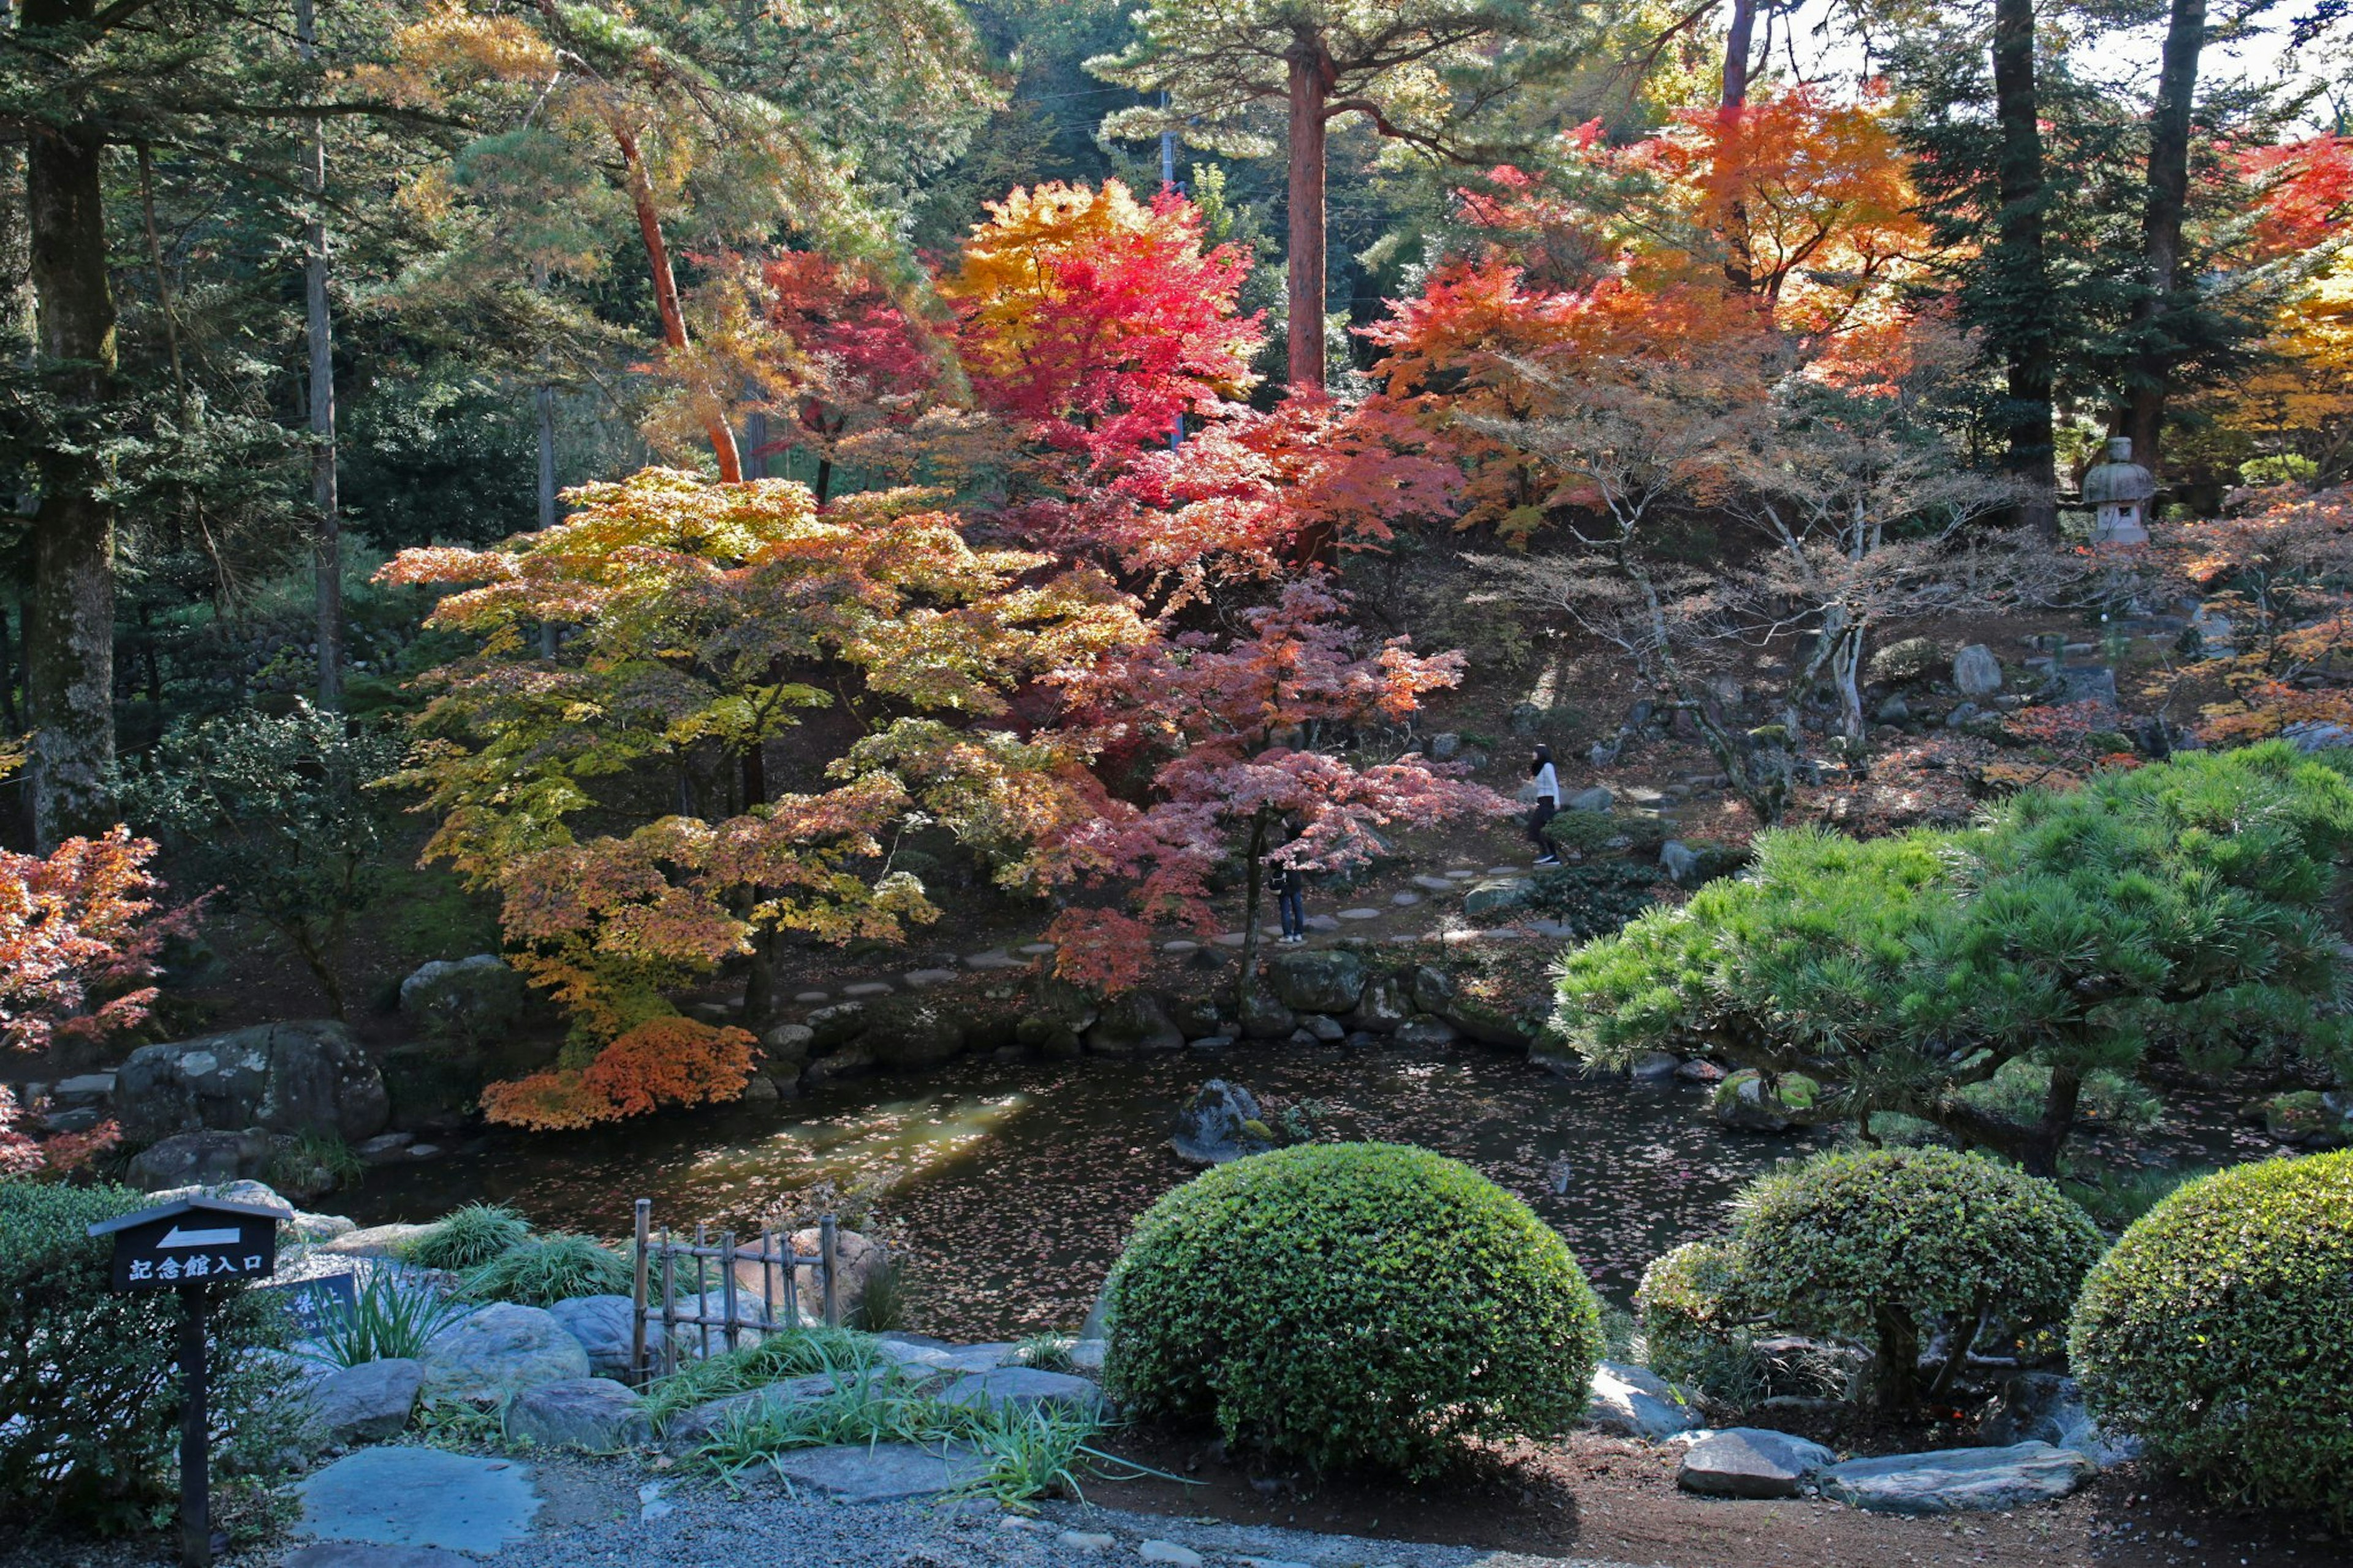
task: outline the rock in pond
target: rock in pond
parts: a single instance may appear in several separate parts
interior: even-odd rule
[[[422,1368],[417,1360],[389,1358],[338,1368],[309,1384],[301,1394],[313,1429],[329,1444],[346,1446],[380,1441],[398,1434],[406,1427],[422,1384]]]
[[[946,1002],[930,998],[895,995],[865,1005],[865,1027],[857,1042],[886,1071],[919,1070],[940,1066],[962,1054],[965,1046],[965,1031]]]
[[[1266,963],[1267,983],[1277,1001],[1297,1012],[1344,1014],[1356,1006],[1365,985],[1366,969],[1361,956],[1343,949],[1280,952]]]
[[[1869,1510],[1916,1515],[2005,1510],[2066,1498],[2096,1474],[2097,1467],[2083,1454],[2041,1442],[2025,1442],[2006,1447],[1964,1448],[1853,1460],[1823,1469],[1819,1478],[1822,1496]]]
[[[1687,1449],[1677,1469],[1677,1483],[1685,1489],[1708,1495],[1749,1499],[1796,1497],[1808,1479],[1838,1460],[1835,1452],[1810,1440],[1768,1429],[1736,1427],[1706,1432]]]
[[[556,1381],[525,1390],[514,1399],[506,1411],[506,1434],[512,1439],[528,1441],[543,1447],[572,1448],[593,1453],[614,1453],[651,1443],[652,1430],[639,1396],[622,1384],[601,1376]]]
[[[1251,1130],[1251,1123],[1263,1128],[1261,1107],[1247,1088],[1211,1079],[1179,1114],[1170,1145],[1179,1158],[1190,1164],[1204,1166],[1218,1164],[1271,1149],[1272,1141]]]
[[[260,1025],[184,1041],[148,1046],[134,1051],[119,1070],[111,1106],[128,1138],[150,1142],[176,1133],[258,1128],[270,1132],[331,1131],[355,1145],[383,1131],[390,1112],[383,1077],[362,1046],[341,1022],[319,1020]]]
[[[1182,1048],[1187,1036],[1171,1017],[1160,995],[1138,988],[1105,1001],[1092,1026],[1085,1033],[1084,1045],[1089,1051],[1101,1055],[1121,1057]]]
[[[528,1389],[565,1380],[588,1378],[590,1371],[586,1350],[550,1311],[510,1303],[491,1303],[435,1335],[422,1354],[423,1391],[427,1398],[482,1405],[498,1405]]]
[[[1098,1386],[1082,1377],[1018,1366],[1005,1366],[962,1378],[939,1395],[941,1405],[985,1406],[993,1412],[1011,1409],[1021,1413],[1044,1407],[1099,1417],[1108,1415],[1108,1405]]]
[[[614,1293],[565,1300],[548,1309],[550,1313],[583,1347],[588,1357],[590,1373],[596,1377],[625,1378],[628,1375],[633,1330],[633,1303],[630,1298]],[[660,1354],[663,1329],[659,1318],[649,1318],[647,1326],[647,1352],[649,1360]]]
[[[1600,1429],[1625,1436],[1659,1439],[1704,1426],[1700,1416],[1675,1387],[1643,1366],[1604,1361],[1594,1373],[1586,1415],[1588,1423]]]
[[[1782,1074],[1770,1084],[1757,1070],[1743,1068],[1723,1079],[1711,1092],[1710,1108],[1716,1121],[1724,1126],[1742,1131],[1777,1133],[1788,1131],[1794,1123],[1791,1113],[1810,1108],[1819,1090],[1811,1079],[1797,1073]]]

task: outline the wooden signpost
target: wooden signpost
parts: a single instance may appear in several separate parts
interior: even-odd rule
[[[268,1205],[198,1197],[179,1200],[90,1225],[90,1236],[113,1237],[112,1289],[119,1291],[177,1289],[182,1314],[178,1357],[183,1381],[181,1449],[183,1568],[209,1568],[211,1559],[208,1484],[208,1420],[206,1355],[207,1307],[206,1287],[216,1282],[244,1283],[275,1274],[278,1225],[291,1213]]]

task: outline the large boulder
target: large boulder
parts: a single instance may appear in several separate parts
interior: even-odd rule
[[[2336,1098],[2312,1089],[2278,1093],[2262,1103],[2264,1129],[2278,1141],[2323,1151],[2353,1142],[2353,1120]]]
[[[440,1331],[427,1345],[421,1356],[423,1394],[427,1400],[489,1405],[500,1405],[526,1390],[570,1379],[585,1379],[590,1375],[587,1352],[556,1318],[544,1310],[500,1301],[485,1306]]]
[[[886,1071],[922,1070],[944,1064],[965,1052],[965,1028],[945,1002],[919,995],[894,995],[867,1006],[867,1026],[857,1042]]]
[[[1181,1049],[1187,1037],[1170,1016],[1158,994],[1146,990],[1132,990],[1105,1002],[1095,1022],[1083,1037],[1086,1049],[1100,1055],[1124,1057],[1155,1051]]]
[[[789,1082],[797,1078],[809,1059],[815,1037],[814,1030],[805,1024],[784,1023],[772,1027],[761,1037],[761,1068],[763,1075],[773,1079]]]
[[[1819,1089],[1811,1079],[1797,1074],[1783,1074],[1770,1083],[1757,1070],[1743,1068],[1723,1079],[1711,1093],[1710,1108],[1718,1123],[1738,1131],[1775,1133],[1788,1131],[1798,1120],[1794,1113],[1810,1109]]]
[[[602,1294],[557,1301],[547,1310],[585,1348],[592,1374],[598,1377],[625,1378],[629,1375],[635,1305],[629,1296]],[[649,1363],[659,1357],[664,1331],[658,1316],[649,1318],[647,1326],[647,1352]]]
[[[2000,692],[2003,682],[2002,669],[1998,658],[1984,644],[1971,644],[1961,648],[1954,657],[1951,678],[1964,699],[1981,699]]]
[[[1590,1388],[1586,1416],[1588,1423],[1604,1431],[1626,1436],[1657,1440],[1702,1426],[1702,1418],[1681,1391],[1644,1367],[1605,1361],[1596,1370]]]
[[[406,1427],[422,1384],[422,1367],[417,1360],[390,1357],[337,1369],[307,1384],[301,1394],[311,1429],[323,1440],[337,1447],[380,1441],[396,1436]]]
[[[831,1373],[819,1373],[775,1383],[744,1392],[712,1399],[689,1408],[670,1419],[662,1435],[663,1447],[674,1455],[690,1453],[737,1419],[782,1413],[792,1405],[827,1399],[840,1392],[843,1383]]]
[[[1798,1496],[1807,1479],[1836,1461],[1836,1453],[1821,1445],[1795,1436],[1766,1429],[1737,1427],[1707,1432],[1686,1450],[1678,1467],[1677,1482],[1685,1489],[1707,1495],[1748,1499],[1765,1499]]]
[[[1024,1415],[1043,1408],[1101,1418],[1110,1414],[1108,1403],[1096,1384],[1082,1377],[1018,1366],[1005,1366],[962,1377],[938,1396],[943,1405],[984,1407],[992,1412],[1014,1411]]]
[[[1472,884],[1463,899],[1463,912],[1467,919],[1481,920],[1507,914],[1525,907],[1530,901],[1536,888],[1533,878],[1514,876],[1484,879]]]
[[[1409,986],[1399,977],[1384,975],[1368,979],[1355,1008],[1344,1016],[1343,1022],[1348,1030],[1380,1035],[1395,1034],[1412,1015],[1414,1008]]]
[[[528,998],[524,978],[496,954],[481,953],[461,959],[435,961],[422,964],[400,984],[400,1010],[424,1030],[438,1037],[470,1042],[493,1038],[512,1031],[521,1022]]]
[[[1334,949],[1282,952],[1271,959],[1266,965],[1267,984],[1276,999],[1286,1006],[1298,1012],[1343,1014],[1356,1006],[1367,976],[1364,959],[1351,951]]]
[[[843,1227],[836,1232],[836,1294],[842,1322],[854,1326],[860,1321],[869,1288],[893,1264],[886,1244]],[[741,1259],[735,1266],[737,1311],[748,1321],[764,1312],[767,1295],[763,1277],[769,1265]],[[796,1269],[797,1308],[801,1322],[818,1323],[824,1321],[824,1294],[821,1270],[812,1267]],[[821,1231],[814,1226],[792,1233],[791,1248],[801,1258],[815,1258],[820,1257]],[[704,1311],[717,1317],[723,1304],[723,1297],[715,1289],[704,1297]],[[680,1338],[681,1353],[691,1352],[691,1336],[681,1331]],[[786,1310],[780,1299],[777,1310],[780,1319]]]
[[[867,1028],[867,1007],[862,1002],[848,1001],[818,1008],[807,1015],[804,1026],[809,1032],[805,1056],[820,1057],[836,1052],[860,1037]]]
[[[1170,1144],[1179,1158],[1193,1165],[1213,1165],[1271,1149],[1272,1142],[1265,1136],[1261,1107],[1248,1089],[1219,1079],[1210,1079],[1178,1114]]]
[[[1029,1005],[1015,1024],[1015,1039],[1019,1045],[1050,1058],[1065,1058],[1080,1055],[1084,1036],[1101,1014],[1097,1000],[1082,987],[1060,980],[1043,979],[1033,987]]]
[[[1854,1460],[1825,1468],[1819,1477],[1822,1496],[1868,1510],[1915,1515],[2012,1510],[2034,1503],[2058,1500],[2073,1493],[2095,1475],[2097,1467],[2083,1454],[2038,1441],[2001,1447],[1952,1449]]]
[[[1261,1040],[1287,1038],[1298,1026],[1298,1016],[1263,984],[1254,984],[1249,987],[1241,1001],[1239,1022],[1242,1037]]]
[[[1944,655],[1936,644],[1927,637],[1914,637],[1898,640],[1873,652],[1866,665],[1866,679],[1875,685],[1906,685],[1928,679],[1940,671],[1944,664]]]
[[[383,1078],[357,1040],[342,1023],[322,1020],[256,1026],[189,1040],[149,1046],[133,1052],[118,1072],[112,1110],[129,1137],[145,1142],[179,1133],[259,1128],[271,1132],[328,1131],[355,1144],[385,1130],[390,1105]]]
[[[519,1394],[506,1410],[506,1436],[546,1447],[564,1447],[602,1454],[650,1445],[653,1434],[640,1397],[622,1384],[605,1377],[589,1377],[543,1384]]]
[[[131,1159],[128,1171],[132,1183],[146,1190],[218,1184],[266,1174],[276,1148],[275,1141],[257,1131],[203,1131],[178,1133],[162,1139]]]

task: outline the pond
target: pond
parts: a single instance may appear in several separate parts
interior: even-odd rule
[[[1604,1295],[1626,1305],[1648,1261],[1662,1250],[1718,1228],[1726,1198],[1745,1181],[1811,1143],[1724,1132],[1704,1115],[1704,1090],[1688,1083],[1637,1084],[1620,1078],[1564,1079],[1506,1053],[1481,1048],[1345,1050],[1282,1045],[1132,1058],[1011,1063],[967,1061],[913,1080],[871,1079],[832,1086],[797,1101],[663,1118],[597,1133],[496,1136],[459,1154],[374,1172],[334,1204],[364,1224],[428,1220],[472,1200],[510,1204],[542,1226],[613,1237],[628,1231],[633,1198],[652,1198],[657,1225],[755,1227],[818,1180],[891,1183],[881,1209],[900,1226],[914,1259],[910,1327],[956,1340],[1008,1338],[1080,1324],[1138,1213],[1190,1173],[1166,1143],[1175,1110],[1211,1076],[1247,1084],[1276,1115],[1286,1106],[1308,1110],[1319,1137],[1409,1142],[1464,1160],[1526,1200],[1562,1233]]]

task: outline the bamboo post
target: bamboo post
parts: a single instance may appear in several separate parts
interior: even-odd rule
[[[629,1372],[633,1384],[645,1382],[651,1201],[641,1197],[634,1203],[634,1252],[633,1315]]]
[[[782,1233],[779,1246],[787,1323],[794,1329],[801,1328],[803,1322],[797,1289],[797,1276],[800,1260],[794,1233]]]
[[[841,1324],[837,1276],[838,1243],[838,1219],[833,1214],[826,1214],[819,1219],[820,1254],[819,1262],[824,1320],[828,1328],[838,1328]]]
[[[722,1233],[721,1244],[723,1274],[721,1283],[724,1322],[723,1338],[727,1349],[731,1353],[739,1347],[739,1336],[735,1269],[736,1239],[734,1231],[729,1230]]]
[[[775,1275],[775,1231],[764,1228],[761,1242],[763,1314],[764,1327],[773,1328],[778,1321],[776,1305]]]
[[[676,1317],[674,1292],[673,1257],[670,1229],[666,1226],[661,1231],[660,1259],[662,1313],[664,1331],[662,1357],[665,1373],[675,1373],[677,1364]]]
[[[699,1221],[696,1229],[692,1256],[694,1263],[696,1302],[694,1316],[699,1329],[700,1354],[702,1360],[708,1360],[712,1354],[707,1308],[708,1291],[704,1260],[708,1244],[707,1225]]]

